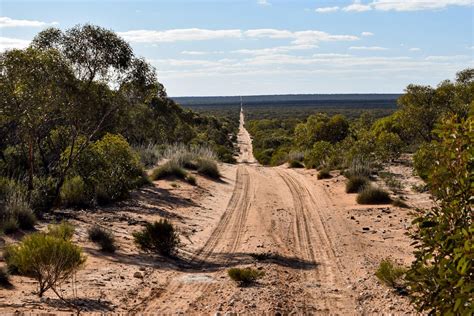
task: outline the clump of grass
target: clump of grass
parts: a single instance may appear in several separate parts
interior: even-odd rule
[[[71,224],[66,221],[64,221],[59,224],[55,225],[49,225],[47,231],[47,235],[64,240],[71,240],[73,236],[75,231],[75,227]]]
[[[359,192],[356,199],[358,204],[387,204],[391,203],[391,199],[387,191],[384,190],[370,185],[367,185],[359,191]]]
[[[324,168],[322,169],[318,172],[317,179],[328,179],[332,177],[330,173],[330,172],[329,168]]]
[[[228,270],[228,274],[231,279],[236,282],[240,285],[249,285],[255,282],[259,279],[263,277],[265,273],[262,271],[250,268],[232,268]]]
[[[399,287],[401,282],[402,277],[403,277],[407,270],[405,268],[398,265],[389,259],[383,259],[380,263],[378,268],[375,274],[380,281],[388,286],[393,287]]]
[[[392,205],[397,206],[395,207],[405,208],[409,208],[409,205],[405,203],[402,199],[398,198],[397,198],[392,201]]]
[[[176,250],[179,244],[179,235],[172,223],[165,219],[152,223],[146,223],[145,228],[141,231],[133,233],[133,236],[136,244],[144,251],[158,253],[165,256],[172,256]]]
[[[185,179],[187,173],[177,162],[173,160],[170,160],[153,170],[152,174],[151,175],[152,180],[157,180],[166,178],[171,177],[175,177],[181,179]]]
[[[394,174],[389,172],[379,172],[380,177],[383,179],[386,184],[391,190],[395,192],[401,190],[403,187],[401,182],[397,179],[396,179]]]
[[[372,169],[369,162],[363,160],[357,159],[353,159],[350,166],[344,173],[344,177],[345,175],[348,179],[349,178],[356,176],[370,178],[370,177],[372,173]]]
[[[181,167],[192,169],[197,169],[197,164],[196,162],[200,159],[206,159],[210,160],[215,161],[217,160],[217,156],[213,150],[208,147],[204,146],[189,146],[182,144],[174,144],[170,145],[167,145],[165,149],[162,154],[161,159],[175,160]]]
[[[304,166],[300,161],[296,160],[290,160],[289,163],[289,167],[292,168],[304,168]]]
[[[19,229],[19,224],[18,222],[15,218],[11,217],[10,217],[3,221],[2,226],[3,227],[1,227],[4,233],[8,235],[17,232]]]
[[[197,185],[197,181],[195,176],[189,174],[185,177],[185,181],[194,186]]]
[[[212,160],[208,159],[198,159],[197,164],[198,168],[197,169],[198,173],[209,177],[213,179],[220,179],[221,175],[216,162]]]
[[[160,158],[160,146],[157,145],[152,143],[147,144],[149,145],[142,145],[134,147],[134,149],[138,154],[140,158],[141,163],[147,168],[150,168],[156,165]]]
[[[84,206],[88,205],[90,201],[86,192],[86,186],[84,181],[81,176],[76,176],[66,180],[62,186],[60,192],[60,197],[62,205],[67,206]]]
[[[34,228],[37,221],[36,217],[32,210],[25,191],[21,187],[20,185],[17,185],[15,181],[11,180],[12,181],[5,182],[7,187],[2,189],[3,193],[2,194],[3,201],[0,201],[0,227],[5,233],[10,234],[16,232],[19,228],[27,230]]]
[[[364,187],[370,183],[369,179],[363,176],[351,176],[346,183],[346,193],[357,193]]]
[[[88,236],[89,240],[97,244],[101,247],[102,252],[114,253],[116,249],[115,240],[114,236],[113,236],[112,232],[98,225],[95,225],[88,229]]]
[[[0,270],[0,287],[5,287],[3,288],[10,287],[11,285],[10,280],[10,276],[8,271],[5,267],[1,267]]]

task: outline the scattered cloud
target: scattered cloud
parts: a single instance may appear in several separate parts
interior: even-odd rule
[[[376,46],[352,46],[348,48],[351,50],[364,50],[377,51],[381,51],[388,50],[388,48]]]
[[[27,47],[30,43],[30,41],[21,39],[4,37],[0,37],[0,51],[4,51],[8,49],[22,49]]]
[[[272,3],[268,2],[268,0],[257,0],[257,2],[259,5],[266,6],[270,6],[271,4]]]
[[[263,55],[280,53],[292,51],[297,50],[308,50],[313,49],[319,47],[315,45],[292,45],[290,46],[281,46],[269,48],[255,49],[241,49],[232,51],[232,53],[251,55]]]
[[[430,61],[449,62],[451,62],[461,60],[472,59],[472,57],[467,55],[443,55],[441,56],[427,56],[425,59],[425,60]]]
[[[443,9],[449,6],[472,6],[474,2],[471,0],[374,0],[371,2],[365,3],[365,4],[360,1],[353,1],[355,2],[341,9],[348,12],[363,12],[372,10],[385,11],[400,11],[398,12],[407,11],[436,10]]]
[[[366,37],[367,36],[372,36],[375,34],[371,32],[362,32],[361,35]]]
[[[0,28],[4,28],[25,27],[43,27],[48,26],[57,25],[60,23],[56,22],[51,22],[51,23],[39,21],[31,20],[27,20],[13,19],[9,17],[0,17]]]
[[[222,51],[182,51],[181,54],[186,55],[207,55],[218,54],[222,54],[226,52]]]
[[[317,8],[316,7],[315,12],[320,13],[328,13],[335,12],[339,10],[339,8],[338,6],[334,6],[332,7],[323,7]]]
[[[343,8],[344,11],[349,12],[363,12],[372,10],[372,7],[369,5],[365,5],[357,2]]]
[[[175,29],[162,31],[150,30],[134,30],[117,33],[128,41],[138,43],[158,43],[184,41],[194,41],[236,38],[251,38],[288,39],[295,45],[314,45],[319,42],[326,41],[351,41],[358,40],[359,37],[352,35],[335,35],[320,31],[315,30],[297,31],[295,32],[287,30],[269,29],[254,29],[243,31],[238,29],[222,30],[213,30],[193,28],[189,29]]]
[[[421,49],[416,47],[412,47],[414,48],[410,48],[409,51],[421,51]]]

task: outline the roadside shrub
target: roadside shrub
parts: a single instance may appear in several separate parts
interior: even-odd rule
[[[401,279],[408,270],[404,268],[391,261],[390,259],[385,259],[380,262],[378,269],[375,274],[380,281],[385,284],[391,287],[395,287],[400,286]]]
[[[37,280],[39,288],[38,293],[40,298],[47,290],[51,289],[59,296],[56,288],[69,278],[82,266],[86,259],[83,255],[81,248],[75,245],[71,241],[66,240],[42,233],[34,233],[26,236],[18,245],[12,246],[9,261],[13,263],[18,269],[21,274],[31,276]]]
[[[10,222],[10,227],[13,228],[12,224],[14,220],[17,224],[18,228],[24,229],[26,230],[33,229],[37,221],[36,217],[31,208],[29,203],[25,192],[21,191],[15,191],[8,194],[5,205],[5,211],[2,216]]]
[[[71,240],[74,234],[75,230],[74,226],[71,224],[65,221],[64,221],[59,224],[53,225],[49,225],[47,229],[47,235],[64,240]]]
[[[88,195],[86,192],[86,186],[83,180],[80,176],[76,176],[66,180],[62,186],[60,190],[60,195],[61,203],[65,206],[84,206],[89,204],[89,200]]]
[[[369,185],[367,185],[359,191],[359,192],[356,199],[358,204],[386,204],[391,203],[391,199],[389,195],[385,190]]]
[[[328,162],[329,158],[334,152],[333,146],[330,142],[324,141],[319,141],[314,143],[313,147],[305,154],[304,161],[306,168],[320,168]]]
[[[344,172],[344,176],[348,178],[358,176],[356,177],[361,177],[370,178],[370,177],[372,173],[372,167],[371,169],[370,164],[371,163],[366,160],[359,159],[356,159],[352,160],[349,168]]]
[[[253,283],[264,276],[264,273],[265,272],[250,268],[232,268],[228,270],[228,274],[231,279],[241,285],[248,285]]]
[[[420,147],[416,152],[413,157],[413,164],[416,172],[419,177],[426,181],[428,180],[429,175],[435,166],[436,154],[434,144],[430,143],[423,143]]]
[[[147,145],[138,146],[134,147],[135,152],[138,154],[141,162],[146,168],[150,168],[156,165],[160,158],[160,150],[159,146],[151,143]]]
[[[139,248],[146,252],[151,252],[158,253],[165,256],[172,256],[179,244],[179,236],[173,225],[168,220],[164,219],[153,223],[146,223],[145,228],[141,231],[133,233],[134,239]]]
[[[112,253],[116,251],[115,239],[111,231],[105,229],[98,225],[95,225],[88,229],[88,236],[89,240],[99,245],[100,246],[102,251]]]
[[[11,244],[9,244],[4,247],[2,255],[3,259],[7,265],[7,272],[10,274],[19,274],[18,266],[16,266],[12,259],[13,258],[14,248],[15,245]]]
[[[346,193],[357,193],[364,187],[370,183],[369,179],[363,176],[352,176],[347,180],[346,185]]]
[[[1,267],[0,270],[0,287],[7,287],[11,286],[10,280],[9,278],[10,276],[8,271],[5,267]]]
[[[194,186],[197,185],[197,181],[195,176],[189,174],[185,177],[185,181]]]
[[[185,179],[187,173],[176,161],[172,160],[171,160],[169,161],[168,161],[162,165],[154,169],[151,175],[152,180],[157,180],[166,178],[171,177],[175,177],[181,179]]]
[[[320,170],[317,175],[317,179],[327,179],[331,178],[330,170],[328,168],[324,168]]]
[[[289,167],[292,168],[304,168],[304,166],[300,161],[296,160],[291,160],[289,163]]]
[[[3,227],[1,227],[4,233],[8,235],[16,232],[20,229],[19,224],[16,218],[10,217],[3,221],[2,226]]]
[[[35,176],[33,180],[33,186],[34,188],[31,192],[30,202],[32,209],[36,211],[38,215],[39,214],[50,209],[53,205],[56,197],[56,188],[57,180],[52,177],[39,177]]]
[[[197,168],[198,173],[209,177],[213,179],[220,179],[221,175],[216,162],[212,160],[208,159],[199,159],[197,162],[198,170]]]

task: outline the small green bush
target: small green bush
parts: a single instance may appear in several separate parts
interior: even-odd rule
[[[317,179],[328,179],[332,177],[330,173],[330,170],[328,168],[324,168],[322,169],[318,172]]]
[[[133,233],[134,239],[139,248],[146,252],[152,252],[167,256],[173,255],[179,244],[179,236],[173,225],[168,220],[164,219],[153,223],[146,223],[145,228],[141,231]]]
[[[60,192],[61,203],[65,206],[84,206],[90,204],[89,198],[86,190],[86,186],[84,180],[80,176],[76,176],[66,180],[62,186]]]
[[[228,274],[231,279],[241,285],[248,285],[253,283],[257,281],[258,279],[263,277],[265,273],[262,271],[250,268],[232,268],[228,270]]]
[[[391,199],[389,195],[385,190],[369,185],[367,185],[359,191],[359,192],[356,199],[358,204],[386,204],[391,203]]]
[[[13,261],[14,246],[16,246],[12,244],[9,244],[4,247],[2,255],[3,259],[7,265],[7,269],[8,273],[13,274],[19,274],[18,266]]]
[[[36,223],[36,217],[33,212],[28,201],[26,194],[26,192],[22,190],[17,191],[11,191],[7,194],[5,204],[3,211],[0,211],[0,223],[4,222],[3,223],[4,228],[11,233],[15,231],[19,228],[27,230],[33,228]]]
[[[47,231],[47,235],[55,237],[64,240],[71,240],[74,234],[75,230],[74,226],[71,224],[65,221],[64,221],[59,224],[53,225],[49,225]]]
[[[409,208],[409,204],[408,206],[402,199],[398,198],[397,198],[392,201],[392,205],[397,206],[395,207],[405,208]]]
[[[166,178],[171,177],[175,177],[181,179],[185,179],[187,172],[176,162],[177,161],[171,160],[154,169],[151,175],[151,179],[153,180],[157,180]]]
[[[11,286],[10,280],[9,278],[10,276],[8,271],[5,267],[1,267],[0,270],[0,287],[7,287]]]
[[[414,167],[418,176],[422,178],[423,180],[427,181],[430,174],[435,167],[436,155],[436,149],[434,143],[424,143],[416,152],[413,157],[413,161]]]
[[[57,179],[50,176],[48,177],[39,177],[35,176],[33,180],[33,186],[34,188],[31,193],[30,202],[32,209],[39,213],[49,210],[53,206],[56,196],[56,189]]]
[[[300,161],[296,160],[291,160],[289,163],[289,167],[292,168],[304,168],[304,166]]]
[[[370,163],[365,160],[358,159],[354,159],[351,163],[349,168],[344,172],[344,176],[348,178],[356,176],[370,178],[372,174],[372,169],[370,165]]]
[[[38,295],[42,297],[45,292],[50,289],[57,293],[56,287],[68,279],[82,266],[86,259],[83,255],[81,248],[75,245],[71,241],[42,233],[34,233],[26,236],[18,245],[11,246],[9,262],[18,268],[18,271],[23,275],[31,276],[35,278],[39,285]]]
[[[209,177],[213,179],[220,179],[221,175],[216,162],[212,160],[208,159],[199,159],[197,162],[198,170],[197,168],[198,173]]]
[[[304,163],[307,168],[320,168],[328,162],[330,156],[334,154],[334,149],[333,145],[329,142],[325,141],[319,141],[314,143],[313,147],[305,154]]]
[[[380,262],[378,269],[375,274],[380,281],[387,285],[391,287],[396,287],[400,285],[400,281],[403,276],[408,270],[396,264],[389,259],[385,259]]]
[[[12,234],[18,231],[20,227],[17,219],[12,217],[10,217],[3,221],[2,225],[2,229],[4,233],[8,235],[11,234]]]
[[[102,251],[112,253],[116,251],[115,239],[111,231],[108,230],[103,228],[98,225],[93,225],[88,231],[88,236],[89,240],[99,245],[100,246]]]
[[[185,181],[194,186],[197,185],[197,181],[195,176],[188,174],[185,179]]]
[[[357,193],[364,187],[370,183],[370,181],[368,178],[361,176],[352,176],[347,180],[346,185],[346,193]]]

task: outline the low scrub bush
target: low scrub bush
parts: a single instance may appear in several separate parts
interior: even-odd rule
[[[197,169],[198,173],[211,178],[214,179],[220,179],[221,175],[217,164],[214,160],[206,159],[199,159],[197,162]]]
[[[387,191],[370,185],[366,186],[360,190],[357,196],[357,203],[362,204],[386,204],[391,203],[391,199]]]
[[[304,168],[304,166],[300,161],[296,160],[291,160],[289,163],[289,167],[292,168]]]
[[[8,271],[5,267],[1,267],[0,270],[0,287],[7,287],[11,286],[10,280],[10,276]]]
[[[10,217],[3,221],[3,222],[1,227],[4,233],[8,235],[17,232],[19,229],[20,228],[17,219],[13,218],[14,217]]]
[[[401,280],[404,275],[408,270],[404,268],[391,261],[390,259],[385,259],[380,262],[378,269],[375,274],[380,281],[387,285],[391,287],[397,287],[401,285]]]
[[[344,172],[344,176],[348,178],[356,176],[370,178],[370,177],[372,173],[372,169],[369,162],[359,159],[353,159],[351,163],[349,168]]]
[[[146,223],[145,228],[141,231],[133,233],[134,239],[139,248],[146,252],[151,252],[158,253],[165,256],[170,256],[174,254],[179,244],[179,235],[172,224],[167,219],[152,223]]]
[[[32,229],[36,223],[36,217],[31,208],[25,191],[20,187],[15,185],[10,187],[6,193],[5,200],[2,201],[0,207],[0,226],[6,234],[13,233],[19,229],[26,229],[24,230]]]
[[[265,272],[250,268],[232,268],[228,270],[228,274],[231,279],[241,285],[248,285],[253,283],[264,276],[264,273]]]
[[[160,158],[161,157],[160,152],[161,151],[159,146],[151,143],[147,145],[137,146],[134,147],[135,152],[139,155],[141,163],[147,168],[150,168],[156,165]]]
[[[47,290],[51,289],[59,296],[56,288],[66,280],[70,278],[84,263],[86,259],[82,252],[81,248],[75,245],[70,241],[47,234],[41,233],[34,233],[26,236],[18,245],[11,245],[9,261],[16,267],[21,274],[33,277],[37,280],[39,288],[37,293],[41,298]]]
[[[346,193],[357,193],[364,187],[370,183],[370,181],[368,178],[361,176],[353,176],[349,178],[348,179],[346,183]]]
[[[435,167],[436,155],[436,150],[435,146],[431,143],[426,143],[422,145],[416,152],[413,157],[413,162],[415,170],[418,176],[422,178],[423,180],[427,181],[430,174]]]
[[[87,190],[86,185],[83,179],[79,176],[76,176],[66,180],[62,186],[60,192],[60,197],[62,205],[67,206],[84,206],[89,204],[89,196],[86,191]]]
[[[187,176],[187,172],[175,161],[173,160],[169,160],[171,161],[168,161],[162,165],[154,169],[151,175],[151,179],[153,180],[157,180],[172,177],[183,179]]]
[[[402,199],[398,198],[397,198],[392,201],[392,205],[397,206],[395,207],[405,208],[409,208],[409,204],[408,206]]]
[[[47,235],[67,241],[72,239],[73,235],[74,235],[75,229],[73,225],[65,221],[64,221],[59,224],[53,225],[49,225],[47,229]]]
[[[334,150],[333,146],[330,142],[324,141],[319,141],[314,143],[313,147],[307,152],[306,152],[304,161],[306,168],[320,168],[328,162],[330,156],[333,154]]]
[[[88,231],[88,236],[89,240],[99,245],[100,246],[102,251],[112,253],[116,251],[115,239],[111,231],[108,230],[98,225],[93,225]]]
[[[185,177],[185,181],[192,185],[197,185],[197,181],[195,176],[189,174]]]
[[[328,168],[324,168],[322,169],[318,172],[317,179],[327,179],[331,178],[330,170]]]

